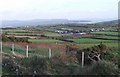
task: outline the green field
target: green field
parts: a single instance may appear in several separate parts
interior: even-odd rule
[[[49,53],[49,49],[45,48],[41,48],[37,49],[30,49],[29,54],[30,56],[37,55],[45,57],[48,57]],[[59,55],[60,55],[60,50],[56,48],[57,49],[51,49],[52,51],[52,56]]]
[[[62,36],[62,34],[55,33],[49,32],[44,33],[45,36],[54,36],[52,37],[57,36]]]
[[[13,35],[11,34],[18,35],[25,35],[26,34],[27,35],[29,33],[21,33],[13,32],[9,32],[6,34],[10,34]]]
[[[50,50],[48,48],[29,48],[29,56],[40,55],[38,56],[44,57],[48,57],[49,53],[48,51]],[[15,50],[14,51],[16,54],[26,56],[26,49],[19,47],[15,47]],[[12,48],[7,46],[4,46],[3,48],[3,52],[7,54],[12,54]],[[52,56],[59,55],[60,55],[60,49],[56,48],[52,49],[51,48],[52,52]]]
[[[113,47],[118,48],[118,43],[117,42],[115,43],[104,43],[105,45],[109,47]],[[86,48],[89,47],[96,46],[94,45],[99,45],[99,43],[95,44],[77,44],[79,45]]]
[[[52,32],[47,32],[43,34],[46,36],[50,36],[54,37],[61,36],[70,36],[70,34],[60,34]]]
[[[102,40],[89,38],[81,38],[79,39],[68,39],[71,40],[78,44],[79,42],[79,44],[82,43],[82,44],[85,43],[89,43],[90,44],[94,43],[107,42],[105,43],[110,42],[115,42],[111,40]]]
[[[102,34],[113,35],[118,35],[118,32],[92,32],[92,34]]]
[[[3,30],[3,32],[28,32],[26,30],[20,29],[6,29],[8,30]]]
[[[99,36],[95,38],[103,38],[110,39],[114,39],[118,40],[119,38],[116,36]]]
[[[59,42],[63,42],[63,41],[52,39],[30,39],[27,41],[35,43],[54,43]]]

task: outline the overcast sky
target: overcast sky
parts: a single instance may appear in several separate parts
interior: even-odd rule
[[[86,20],[113,20],[118,18],[118,1],[120,0],[0,0],[0,20],[2,16],[3,21],[4,20],[23,20],[40,19],[63,19]]]

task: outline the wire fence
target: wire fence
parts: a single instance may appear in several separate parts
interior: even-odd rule
[[[27,46],[27,44],[23,44],[9,43],[3,43],[2,46],[2,51],[3,53],[12,54],[14,53],[19,55],[26,56],[28,53],[29,58],[31,56],[35,56],[35,55],[43,57],[51,57],[55,56],[60,55],[60,52],[63,51],[59,48],[45,48],[38,46],[40,47],[35,46],[37,47],[34,46],[33,48],[33,46],[28,44]],[[28,49],[27,51],[27,47],[28,45]]]
[[[35,56],[46,57],[50,58],[55,56],[59,56],[60,55],[61,56],[62,54],[64,59],[64,52],[65,54],[64,49],[56,48],[48,48],[36,47],[38,46],[34,47],[32,45],[22,44],[8,43],[2,43],[2,50],[3,48],[2,53],[13,54],[14,53],[19,56],[30,57]],[[85,55],[83,51],[81,54],[82,56],[81,61],[82,59],[81,63],[83,68],[84,66],[84,59]]]

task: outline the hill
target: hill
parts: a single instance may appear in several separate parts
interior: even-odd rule
[[[114,25],[118,24],[118,20],[104,21],[98,21],[100,22],[96,21],[84,20],[75,20],[61,19],[35,19],[33,20],[3,20],[1,25],[0,23],[0,26],[5,27],[11,27],[26,26],[37,26],[38,25],[43,26],[55,24],[72,24],[70,23],[79,24],[91,24],[95,23],[101,25]]]
[[[118,24],[118,20],[114,20],[110,21],[105,21],[96,23],[96,24],[103,25],[117,25]]]
[[[81,20],[83,21],[78,20],[74,20],[62,19],[36,19],[34,20],[3,20],[2,23],[2,27],[10,27],[23,26],[31,26],[42,25],[40,26],[44,25],[42,26],[53,24],[62,24],[65,23],[63,24],[72,23],[86,23],[91,21],[85,20]]]

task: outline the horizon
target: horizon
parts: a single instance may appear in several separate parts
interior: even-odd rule
[[[79,19],[81,20],[77,19],[64,19],[60,18],[62,19],[32,19],[20,20],[21,19],[13,20],[0,20],[1,22],[4,21],[28,21],[41,20],[65,20],[72,21],[76,21],[85,22],[83,21],[88,22],[95,22],[99,21],[104,22],[105,21],[109,21],[120,20],[118,19],[109,19],[97,20],[85,20]]]
[[[27,25],[29,26],[33,26],[37,25],[35,26],[39,25],[43,25],[43,26],[47,25],[60,24],[64,24],[62,23],[67,24],[73,24],[71,23],[78,24],[93,24],[106,22],[115,21],[117,20],[108,20],[100,21],[96,21],[82,20],[68,20],[62,19],[64,20],[60,19],[41,19],[43,20],[38,19],[36,20],[8,20],[2,21],[2,23],[0,20],[1,24],[0,23],[0,28],[14,27],[18,27]],[[59,21],[60,20],[62,21]]]

